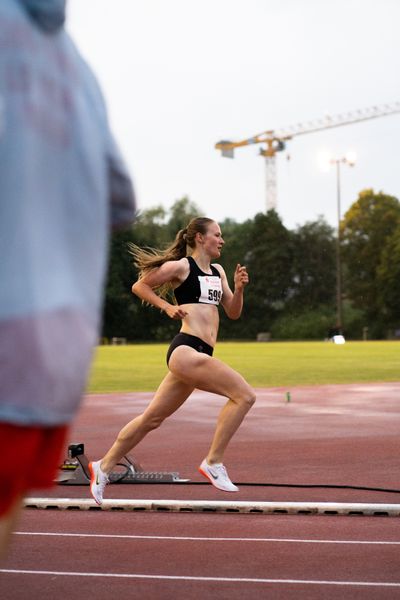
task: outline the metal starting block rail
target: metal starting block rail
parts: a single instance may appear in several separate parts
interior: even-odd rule
[[[133,462],[128,456],[124,456],[121,463],[117,463],[121,470],[111,472],[109,476],[110,483],[128,484],[141,483],[187,483],[190,479],[181,479],[178,472],[147,472],[137,463]],[[90,485],[90,479],[89,462],[84,452],[84,443],[69,444],[68,451],[68,457],[60,468],[61,472],[55,481],[60,485]]]

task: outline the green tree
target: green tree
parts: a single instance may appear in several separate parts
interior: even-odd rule
[[[125,337],[131,341],[140,340],[150,340],[154,341],[167,340],[173,336],[179,327],[179,323],[172,321],[156,309],[143,305],[139,299],[132,295],[131,288],[133,283],[137,278],[137,271],[133,264],[132,258],[129,253],[128,243],[133,243],[141,247],[163,248],[173,240],[178,230],[185,226],[190,219],[200,214],[200,209],[190,202],[188,198],[184,198],[175,202],[168,213],[163,207],[159,206],[142,211],[138,216],[136,223],[130,230],[114,233],[110,243],[110,255],[105,294],[102,335],[107,338],[118,337]]]
[[[331,307],[327,305],[321,305],[311,309],[306,306],[299,306],[294,310],[287,310],[272,323],[271,330],[273,339],[288,340],[313,340],[311,339],[321,340],[327,338],[327,333],[332,323],[332,316],[333,312]]]
[[[161,206],[157,206],[152,208],[141,211],[134,226],[132,233],[135,239],[135,243],[140,246],[163,247],[168,240],[168,234],[166,229],[167,213],[165,209]]]
[[[292,260],[291,269],[291,282],[284,307],[271,326],[271,331],[274,338],[283,339],[322,339],[326,337],[334,320],[336,291],[335,254],[335,242],[333,230],[321,216],[317,221],[307,223],[291,233]]]
[[[376,193],[371,189],[361,191],[357,200],[345,214],[341,224],[342,248],[342,254],[345,264],[345,274],[344,289],[356,308],[360,308],[364,311],[366,318],[366,323],[373,337],[381,337],[385,332],[385,315],[381,313],[382,301],[380,297],[378,273],[380,269],[385,247],[400,223],[400,203],[396,198],[382,193]]]
[[[220,223],[223,238],[225,243],[222,251],[222,255],[219,261],[225,270],[229,284],[232,290],[234,289],[233,275],[237,264],[244,265],[250,268],[250,285],[245,290],[245,307],[247,304],[247,295],[253,281],[253,273],[247,262],[249,247],[249,242],[253,225],[253,220],[248,220],[243,223],[238,223],[231,219],[226,219]],[[220,330],[219,335],[220,339],[246,338],[250,337],[247,320],[243,316],[237,321],[232,321],[226,317],[223,310],[220,310]]]
[[[291,288],[293,251],[290,232],[286,229],[275,211],[271,210],[266,214],[257,214],[247,232],[247,252],[243,260],[248,268],[251,283],[246,291],[246,300],[243,313],[243,321],[248,338],[254,338],[258,332],[270,330],[271,324],[283,309]]]
[[[170,241],[174,239],[179,230],[184,228],[192,218],[203,216],[200,208],[187,197],[183,197],[182,199],[176,200],[170,209],[169,214],[166,231]]]
[[[155,207],[140,213],[134,226],[126,231],[113,233],[111,240],[109,264],[105,294],[103,325],[102,335],[107,338],[118,337],[124,337],[130,340],[158,339],[159,329],[162,324],[162,316],[158,310],[150,311],[142,305],[141,301],[132,294],[131,289],[133,283],[137,278],[137,271],[133,264],[133,260],[129,252],[128,244],[133,243],[142,247],[162,247],[166,242],[166,211],[161,207]]]
[[[400,225],[398,225],[389,238],[382,252],[380,264],[377,270],[378,298],[380,308],[388,326],[396,330],[400,330]]]
[[[311,310],[322,305],[334,306],[335,300],[335,246],[334,229],[320,216],[317,221],[307,223],[297,228],[293,233],[292,241],[294,249],[292,267],[293,277],[292,292],[290,304],[292,309],[295,305],[299,309]]]
[[[238,263],[245,265],[248,252],[248,241],[252,223],[252,221],[247,221],[243,223],[238,223],[230,219],[226,219],[219,224],[221,228],[222,236],[225,243],[224,244],[220,261],[228,277],[230,284],[233,284],[233,274]]]
[[[135,241],[133,230],[113,233],[110,244],[110,253],[105,294],[103,317],[103,326],[102,335],[107,338],[118,337],[123,337],[132,338],[134,323],[131,317],[132,307],[132,300],[131,287],[133,282],[136,278],[136,272],[127,252],[127,243]]]

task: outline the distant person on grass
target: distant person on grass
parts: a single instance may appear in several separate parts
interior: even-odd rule
[[[228,444],[255,400],[255,393],[241,375],[225,364],[212,356],[217,337],[219,322],[218,305],[221,303],[228,317],[237,320],[242,312],[244,288],[249,281],[246,267],[237,265],[234,275],[234,293],[230,289],[224,269],[211,261],[219,259],[224,242],[219,225],[209,218],[194,218],[185,229],[179,231],[172,245],[164,251],[146,251],[136,247],[131,248],[141,275],[131,290],[142,300],[164,311],[169,318],[182,321],[180,332],[173,340],[167,353],[168,372],[147,409],[123,428],[112,447],[101,460],[90,463],[91,479],[91,493],[98,504],[102,504],[104,489],[113,467],[152,430],[158,427],[183,404],[195,388],[224,396],[228,399],[219,416],[210,450],[198,469],[215,487],[228,492],[235,492],[239,489],[232,483],[223,464],[223,456]],[[171,289],[175,298],[175,303],[170,303],[167,299]]]
[[[119,227],[133,221],[135,204],[132,185],[109,130],[103,98],[94,77],[64,29],[65,0],[1,0],[0,8],[0,328],[0,554],[5,554],[24,497],[29,490],[50,487],[56,475],[70,424],[80,404],[99,329],[110,226]]]

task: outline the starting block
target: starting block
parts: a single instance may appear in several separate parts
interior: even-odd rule
[[[146,472],[139,464],[132,461],[128,456],[124,456],[121,462],[117,464],[120,470],[111,472],[109,476],[110,483],[121,483],[125,484],[140,483],[187,483],[190,479],[181,479],[178,472]],[[89,461],[84,452],[84,443],[69,444],[68,451],[68,457],[60,467],[61,472],[55,481],[60,485],[90,485]]]

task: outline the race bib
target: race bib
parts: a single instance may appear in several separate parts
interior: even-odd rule
[[[200,293],[199,303],[205,303],[217,305],[219,304],[222,296],[222,291],[221,278],[217,276],[209,275],[203,276],[198,276],[200,287],[201,295]]]

